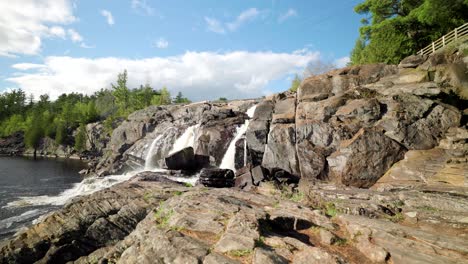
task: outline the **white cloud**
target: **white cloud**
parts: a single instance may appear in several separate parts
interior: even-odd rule
[[[231,31],[235,31],[244,24],[250,21],[251,21],[257,17],[262,13],[255,8],[249,8],[238,15],[234,21],[226,23],[223,23],[216,19],[215,18],[205,17],[205,21],[207,25],[207,29],[210,31],[220,34],[224,34],[228,31],[227,30]]]
[[[319,52],[286,53],[235,51],[226,53],[202,52],[187,52],[182,55],[164,58],[158,57],[139,59],[113,58],[76,58],[64,56],[54,57],[47,57],[42,65],[32,65],[16,64],[11,67],[20,70],[31,70],[31,72],[16,72],[5,80],[16,84],[17,88],[22,88],[27,94],[32,93],[36,96],[47,93],[53,98],[57,98],[61,93],[79,92],[87,94],[91,94],[103,87],[109,87],[110,83],[115,82],[117,74],[125,69],[128,69],[129,87],[136,87],[143,83],[148,82],[155,88],[168,87],[173,94],[180,91],[192,100],[214,99],[219,97],[236,98],[257,97],[265,94],[268,90],[268,84],[272,81],[285,78],[290,74],[300,71],[311,61],[318,60],[320,56]]]
[[[68,29],[67,32],[71,40],[76,43],[78,42],[78,43],[83,41],[83,37],[76,31],[73,29]]]
[[[114,25],[115,23],[113,16],[111,12],[107,10],[101,10],[101,15],[105,17],[106,19],[108,24],[110,25]]]
[[[167,48],[169,46],[169,42],[165,39],[164,38],[160,38],[157,42],[155,42],[154,46],[158,48],[163,49]]]
[[[238,29],[241,25],[247,22],[252,20],[257,17],[260,13],[256,8],[251,8],[244,11],[237,17],[235,21],[232,22],[227,24],[227,27],[230,29],[228,30],[234,31]]]
[[[225,32],[225,30],[221,22],[216,19],[213,18],[205,17],[205,21],[207,24],[207,29],[210,31],[220,34],[224,34]]]
[[[66,32],[64,28],[59,26],[54,26],[50,28],[49,29],[49,33],[50,35],[64,39],[66,38]]]
[[[343,57],[335,60],[334,63],[335,64],[337,68],[342,68],[347,66],[347,65],[350,61],[350,57],[346,56],[347,57]]]
[[[132,0],[131,2],[131,6],[134,11],[135,9],[135,11],[149,16],[154,15],[154,9],[150,6],[148,5],[146,0]]]
[[[64,37],[64,31],[60,30],[58,25],[65,25],[77,20],[73,15],[73,10],[71,0],[44,0],[40,1],[32,0],[24,0],[20,1],[0,1],[0,56],[12,56],[20,54],[34,55],[40,52],[43,37]]]
[[[288,11],[282,14],[280,14],[279,18],[278,16],[278,21],[279,23],[283,23],[283,22],[292,17],[294,17],[298,15],[296,10],[291,8],[289,9],[288,10]]]
[[[13,65],[12,68],[20,70],[27,70],[38,69],[45,68],[45,65],[41,64],[27,63],[18,63]]]

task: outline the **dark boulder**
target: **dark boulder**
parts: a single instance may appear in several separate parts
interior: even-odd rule
[[[205,168],[200,172],[199,183],[205,186],[210,187],[222,188],[227,187],[233,187],[235,183],[234,177],[234,173],[233,171],[228,169],[210,168]]]
[[[204,167],[209,166],[210,162],[209,156],[199,155],[195,155],[192,147],[188,147],[176,152],[165,158],[166,165],[168,169],[175,170],[184,170],[191,171],[200,169]]]

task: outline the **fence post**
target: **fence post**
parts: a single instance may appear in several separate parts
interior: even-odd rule
[[[445,44],[445,34],[442,38],[443,46],[444,48]]]
[[[435,44],[436,43],[432,42],[432,53],[435,53]]]
[[[459,28],[455,28],[455,34],[454,32],[455,40],[456,42],[458,36],[458,32],[457,29]]]

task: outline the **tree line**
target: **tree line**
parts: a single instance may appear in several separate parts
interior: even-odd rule
[[[57,144],[73,145],[78,152],[82,152],[86,147],[86,124],[102,120],[107,133],[111,134],[113,122],[119,118],[126,118],[130,113],[147,107],[151,105],[162,105],[184,103],[191,102],[179,92],[173,99],[167,88],[154,89],[148,84],[132,89],[127,86],[128,76],[126,70],[118,74],[116,83],[111,84],[111,89],[102,89],[91,95],[85,95],[78,93],[62,94],[54,101],[50,100],[49,96],[45,94],[36,99],[31,95],[27,96],[25,92],[20,89],[7,92],[0,94],[0,137],[9,136],[17,132],[24,132],[24,140],[27,147],[37,149],[41,138],[46,137],[54,139]]]

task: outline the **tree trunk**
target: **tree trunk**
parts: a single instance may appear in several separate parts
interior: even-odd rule
[[[35,161],[37,158],[37,150],[35,147],[34,150],[33,155]]]

